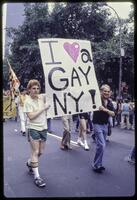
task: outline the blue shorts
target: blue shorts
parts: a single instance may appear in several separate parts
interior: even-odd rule
[[[28,129],[28,140],[29,142],[31,137],[33,140],[39,140],[46,141],[47,139],[47,129],[45,129],[41,131],[36,130],[32,129]]]

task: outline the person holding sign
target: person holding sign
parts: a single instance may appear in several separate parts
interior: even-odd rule
[[[28,137],[30,144],[31,150],[31,154],[30,158],[27,162],[27,165],[30,171],[33,172],[34,176],[34,180],[35,184],[39,187],[43,187],[46,185],[44,181],[40,176],[38,168],[38,162],[39,156],[43,153],[45,146],[45,142],[47,139],[47,118],[46,116],[47,112],[45,112],[49,109],[50,105],[47,104],[45,99],[46,95],[44,94],[39,94],[40,90],[40,85],[39,81],[34,79],[35,80],[30,80],[27,86],[27,91],[28,89],[29,94],[24,103],[24,111],[26,114],[28,118],[27,123],[28,133]]]
[[[98,111],[94,111],[93,116],[93,126],[95,135],[96,143],[96,151],[93,164],[93,170],[98,173],[102,173],[105,169],[105,168],[102,164],[102,162],[104,151],[106,144],[106,137],[108,134],[108,124],[109,116],[113,116],[115,115],[114,110],[113,104],[112,103],[109,99],[111,94],[111,90],[109,85],[105,84],[103,85],[102,85],[100,89],[101,93],[102,106],[100,106]]]

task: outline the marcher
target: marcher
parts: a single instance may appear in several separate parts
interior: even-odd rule
[[[122,103],[121,111],[122,109],[121,116],[121,127],[122,129],[125,128],[129,129],[130,128],[129,117],[130,107],[128,99],[126,99],[125,98],[124,103]]]
[[[89,147],[87,141],[87,134],[86,136],[87,128],[87,124],[89,117],[89,113],[83,113],[79,114],[80,125],[79,130],[79,134],[77,142],[77,144],[82,145],[80,146],[84,147],[85,150],[89,150]]]
[[[64,115],[66,116],[62,116],[62,120],[64,129],[63,135],[60,148],[63,150],[68,149],[66,150],[71,149],[72,149],[70,145],[71,136],[71,132],[72,120],[72,116],[70,115]]]
[[[93,127],[95,135],[96,145],[96,151],[93,164],[93,170],[98,173],[102,173],[105,169],[105,168],[102,164],[103,157],[104,151],[106,144],[106,137],[108,134],[108,122],[109,116],[113,116],[115,115],[114,110],[113,104],[112,103],[109,99],[109,98],[111,94],[110,86],[106,84],[105,84],[101,86],[100,90],[101,94],[102,106],[101,105],[98,111],[94,111],[93,116]]]
[[[38,80],[32,79],[34,80],[30,80],[27,86],[27,88],[29,95],[26,99],[24,103],[24,111],[26,114],[28,118],[27,122],[28,134],[28,138],[30,143],[31,151],[31,155],[28,161],[27,160],[27,165],[30,171],[32,171],[34,174],[34,180],[35,184],[39,187],[44,187],[46,184],[42,178],[40,176],[38,168],[39,164],[39,156],[43,153],[45,146],[45,142],[47,139],[47,123],[46,112],[49,108],[51,106],[47,104],[46,101],[46,95],[44,94],[39,94],[41,89],[40,84]]]
[[[26,115],[23,110],[25,100],[27,96],[27,92],[24,88],[19,95],[19,103],[18,108],[20,120],[21,132],[22,135],[25,136],[26,136]]]

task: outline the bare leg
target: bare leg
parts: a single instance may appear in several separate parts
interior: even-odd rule
[[[30,142],[31,150],[31,166],[34,173],[34,178],[36,178],[40,176],[39,174],[38,167],[38,158],[39,152],[40,144],[39,140],[32,140],[31,138]]]
[[[39,157],[43,154],[45,149],[46,143],[45,141],[40,141],[39,144],[39,151],[38,155]]]
[[[87,142],[87,133],[86,135],[87,127],[87,120],[83,119],[80,119],[80,130],[81,132],[80,133],[84,141],[84,148],[85,150],[89,150],[89,148]]]

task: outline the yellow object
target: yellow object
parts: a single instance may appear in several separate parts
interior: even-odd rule
[[[26,98],[26,95],[19,95],[19,105],[23,107],[24,106],[24,102]]]
[[[3,99],[3,118],[9,118],[16,117],[16,105],[14,100],[11,101],[11,96],[4,96]]]

